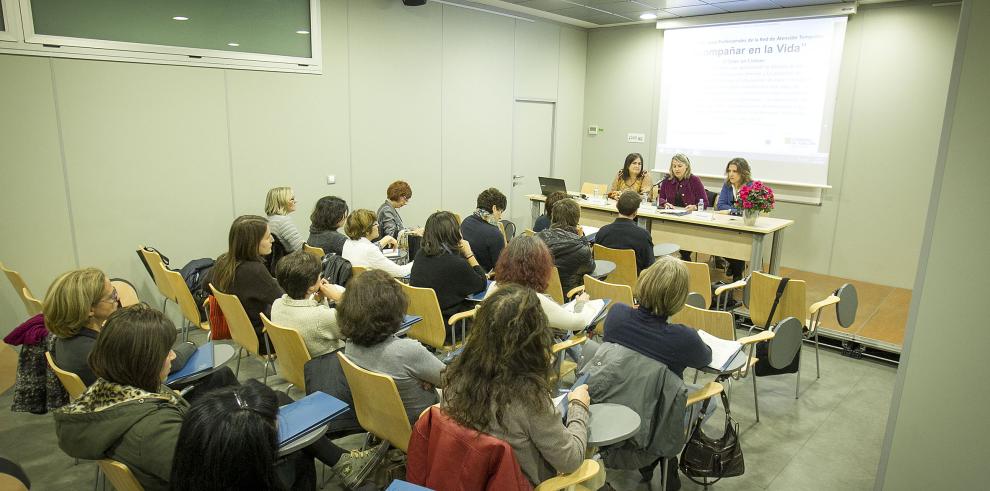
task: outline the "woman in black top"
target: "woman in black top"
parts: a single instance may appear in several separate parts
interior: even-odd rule
[[[465,297],[484,290],[487,284],[486,273],[476,259],[469,243],[462,238],[455,216],[448,211],[440,211],[431,215],[427,220],[420,250],[417,254],[410,275],[410,286],[432,288],[436,293],[445,320],[457,312],[470,309],[472,305],[466,305]]]
[[[348,237],[337,230],[343,226],[349,211],[346,202],[341,198],[334,196],[326,196],[317,201],[311,216],[310,234],[306,243],[311,246],[323,249],[324,253],[334,253],[341,256],[343,245]]]

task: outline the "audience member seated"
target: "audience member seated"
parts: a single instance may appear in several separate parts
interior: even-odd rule
[[[565,199],[556,203],[552,211],[552,226],[536,235],[545,242],[549,249],[559,273],[562,286],[565,293],[578,286],[583,285],[583,275],[593,272],[595,267],[591,246],[578,223],[580,219],[580,206],[572,199]]]
[[[500,256],[495,268],[496,283],[489,289],[486,298],[491,297],[499,288],[514,284],[533,289],[537,292],[540,305],[548,320],[548,325],[553,329],[563,331],[578,331],[586,327],[583,317],[579,314],[566,310],[545,293],[553,271],[553,260],[549,250],[542,240],[536,237],[521,236],[512,240]],[[578,301],[586,301],[590,298],[585,292],[577,297]]]
[[[479,194],[476,201],[476,210],[461,222],[461,233],[464,239],[468,241],[481,267],[486,271],[491,271],[505,245],[505,237],[497,225],[507,206],[507,199],[497,188],[489,188]]]
[[[50,286],[43,302],[46,329],[57,336],[52,355],[57,366],[62,369],[77,374],[87,386],[93,384],[97,378],[91,369],[87,361],[104,323],[110,315],[118,309],[117,293],[104,273],[94,267],[62,273]]]
[[[737,157],[729,161],[726,167],[726,180],[718,196],[715,210],[728,211],[732,214],[741,215],[740,209],[735,205],[741,187],[752,182],[751,168],[746,159]],[[727,262],[726,274],[732,277],[733,282],[741,280],[746,261],[728,258]]]
[[[399,265],[387,258],[380,248],[391,246],[395,247],[397,243],[393,237],[387,235],[379,239],[379,226],[374,214],[370,210],[360,209],[350,214],[346,220],[345,232],[349,239],[345,243],[342,250],[342,257],[351,262],[352,266],[383,270],[394,277],[404,277],[409,275],[415,261],[403,265]],[[377,245],[373,242],[377,240]]]
[[[377,220],[380,232],[384,236],[389,236],[395,238],[399,238],[399,231],[406,229],[401,217],[398,212],[398,209],[406,205],[412,197],[412,190],[408,183],[404,181],[395,181],[388,186],[387,191],[387,200],[377,209]],[[418,234],[422,234],[422,229],[418,229],[413,232]]]
[[[275,300],[283,296],[284,292],[269,272],[261,258],[272,253],[272,237],[267,220],[263,217],[252,215],[244,215],[235,219],[230,228],[228,239],[229,251],[218,258],[214,267],[208,275],[207,281],[223,293],[237,295],[258,336],[260,353],[266,354],[268,348],[262,333],[263,325],[259,314],[263,313],[270,318],[272,305]]]
[[[544,205],[544,213],[538,217],[534,223],[532,231],[536,232],[540,232],[550,227],[552,222],[551,218],[553,205],[560,200],[570,198],[567,193],[560,191],[556,191],[547,196]]]
[[[126,464],[146,491],[167,490],[172,464],[172,457],[183,418],[188,409],[188,403],[177,393],[162,384],[166,377],[175,354],[170,350],[177,337],[174,324],[161,313],[141,304],[115,311],[109,316],[89,357],[90,365],[97,379],[82,396],[55,412],[54,418],[59,447],[71,457],[92,460],[110,458]]]
[[[595,243],[613,249],[631,249],[635,251],[636,259],[637,273],[648,267],[654,262],[653,245],[652,237],[648,231],[637,225],[635,221],[640,202],[640,195],[632,191],[625,191],[619,197],[616,204],[619,216],[613,223],[606,225],[599,230],[595,236]]]
[[[341,299],[342,288],[331,284],[321,277],[321,261],[303,251],[297,251],[283,258],[277,267],[276,276],[278,283],[287,294],[274,301],[271,310],[271,319],[273,323],[298,331],[302,337],[310,356],[314,358],[340,348],[343,344],[336,318],[336,311],[328,305],[328,299],[337,302]]]
[[[270,190],[267,194],[265,208],[271,230],[279,239],[287,252],[302,250],[303,239],[301,234],[288,215],[296,210],[296,201],[294,193],[290,187],[277,187]]]
[[[344,200],[335,196],[326,196],[317,201],[311,216],[310,234],[306,242],[310,246],[321,248],[326,254],[333,253],[341,255],[344,242],[348,240],[346,236],[337,230],[344,225],[348,212],[348,207]]]
[[[483,291],[487,284],[486,272],[479,264],[468,242],[462,238],[455,216],[448,211],[440,211],[431,215],[427,220],[422,242],[411,271],[410,282],[412,286],[430,288],[435,290],[444,319],[448,318],[455,313],[473,308],[473,304],[465,299],[467,295]]]
[[[410,420],[415,421],[423,410],[438,402],[438,395],[434,387],[441,385],[441,373],[446,366],[416,340],[394,336],[403,322],[408,303],[399,283],[382,271],[373,269],[351,280],[338,309],[338,321],[346,341],[345,352],[353,362],[364,369],[385,374],[393,378]]]
[[[573,472],[581,465],[586,452],[590,401],[586,384],[569,393],[566,426],[550,398],[552,386],[549,380],[553,336],[537,295],[532,289],[511,284],[504,286],[482,303],[475,320],[475,327],[462,352],[453,362],[444,375],[445,387],[442,408],[447,415],[462,426],[492,435],[511,444],[523,473],[533,485],[559,474]]]

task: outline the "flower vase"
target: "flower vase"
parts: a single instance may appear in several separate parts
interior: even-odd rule
[[[760,211],[755,209],[743,209],[743,221],[746,226],[754,226],[760,214]]]

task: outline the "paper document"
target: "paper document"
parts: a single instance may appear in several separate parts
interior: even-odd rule
[[[383,254],[388,258],[396,258],[400,256],[398,249],[393,248],[391,249],[382,249]]]
[[[585,302],[582,309],[578,313],[582,318],[586,326],[589,327],[598,321],[605,308],[609,303],[609,299],[596,299]],[[574,313],[577,300],[574,300],[563,305],[564,309],[569,312]]]
[[[585,234],[585,236],[589,236],[597,233],[600,229],[600,227],[596,227],[588,225],[581,225],[582,228]]]
[[[692,217],[701,219],[712,220],[713,218],[713,213],[710,211],[696,211],[691,213]]]
[[[722,339],[714,336],[702,330],[697,330],[698,334],[706,344],[711,348],[712,354],[712,360],[709,367],[722,371],[724,371],[735,356],[742,350],[742,344],[736,341]]]
[[[689,211],[674,209],[658,209],[657,213],[666,215],[679,216],[683,216],[691,214]]]

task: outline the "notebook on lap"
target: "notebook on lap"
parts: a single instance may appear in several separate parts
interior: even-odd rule
[[[214,368],[214,351],[212,342],[208,342],[198,347],[194,353],[189,358],[184,366],[176,372],[169,374],[166,380],[166,385],[170,384],[201,373]]]
[[[299,400],[279,408],[278,419],[278,426],[279,446],[282,447],[304,436],[308,433],[326,424],[332,419],[349,409],[348,405],[339,399],[322,392],[315,392]]]

